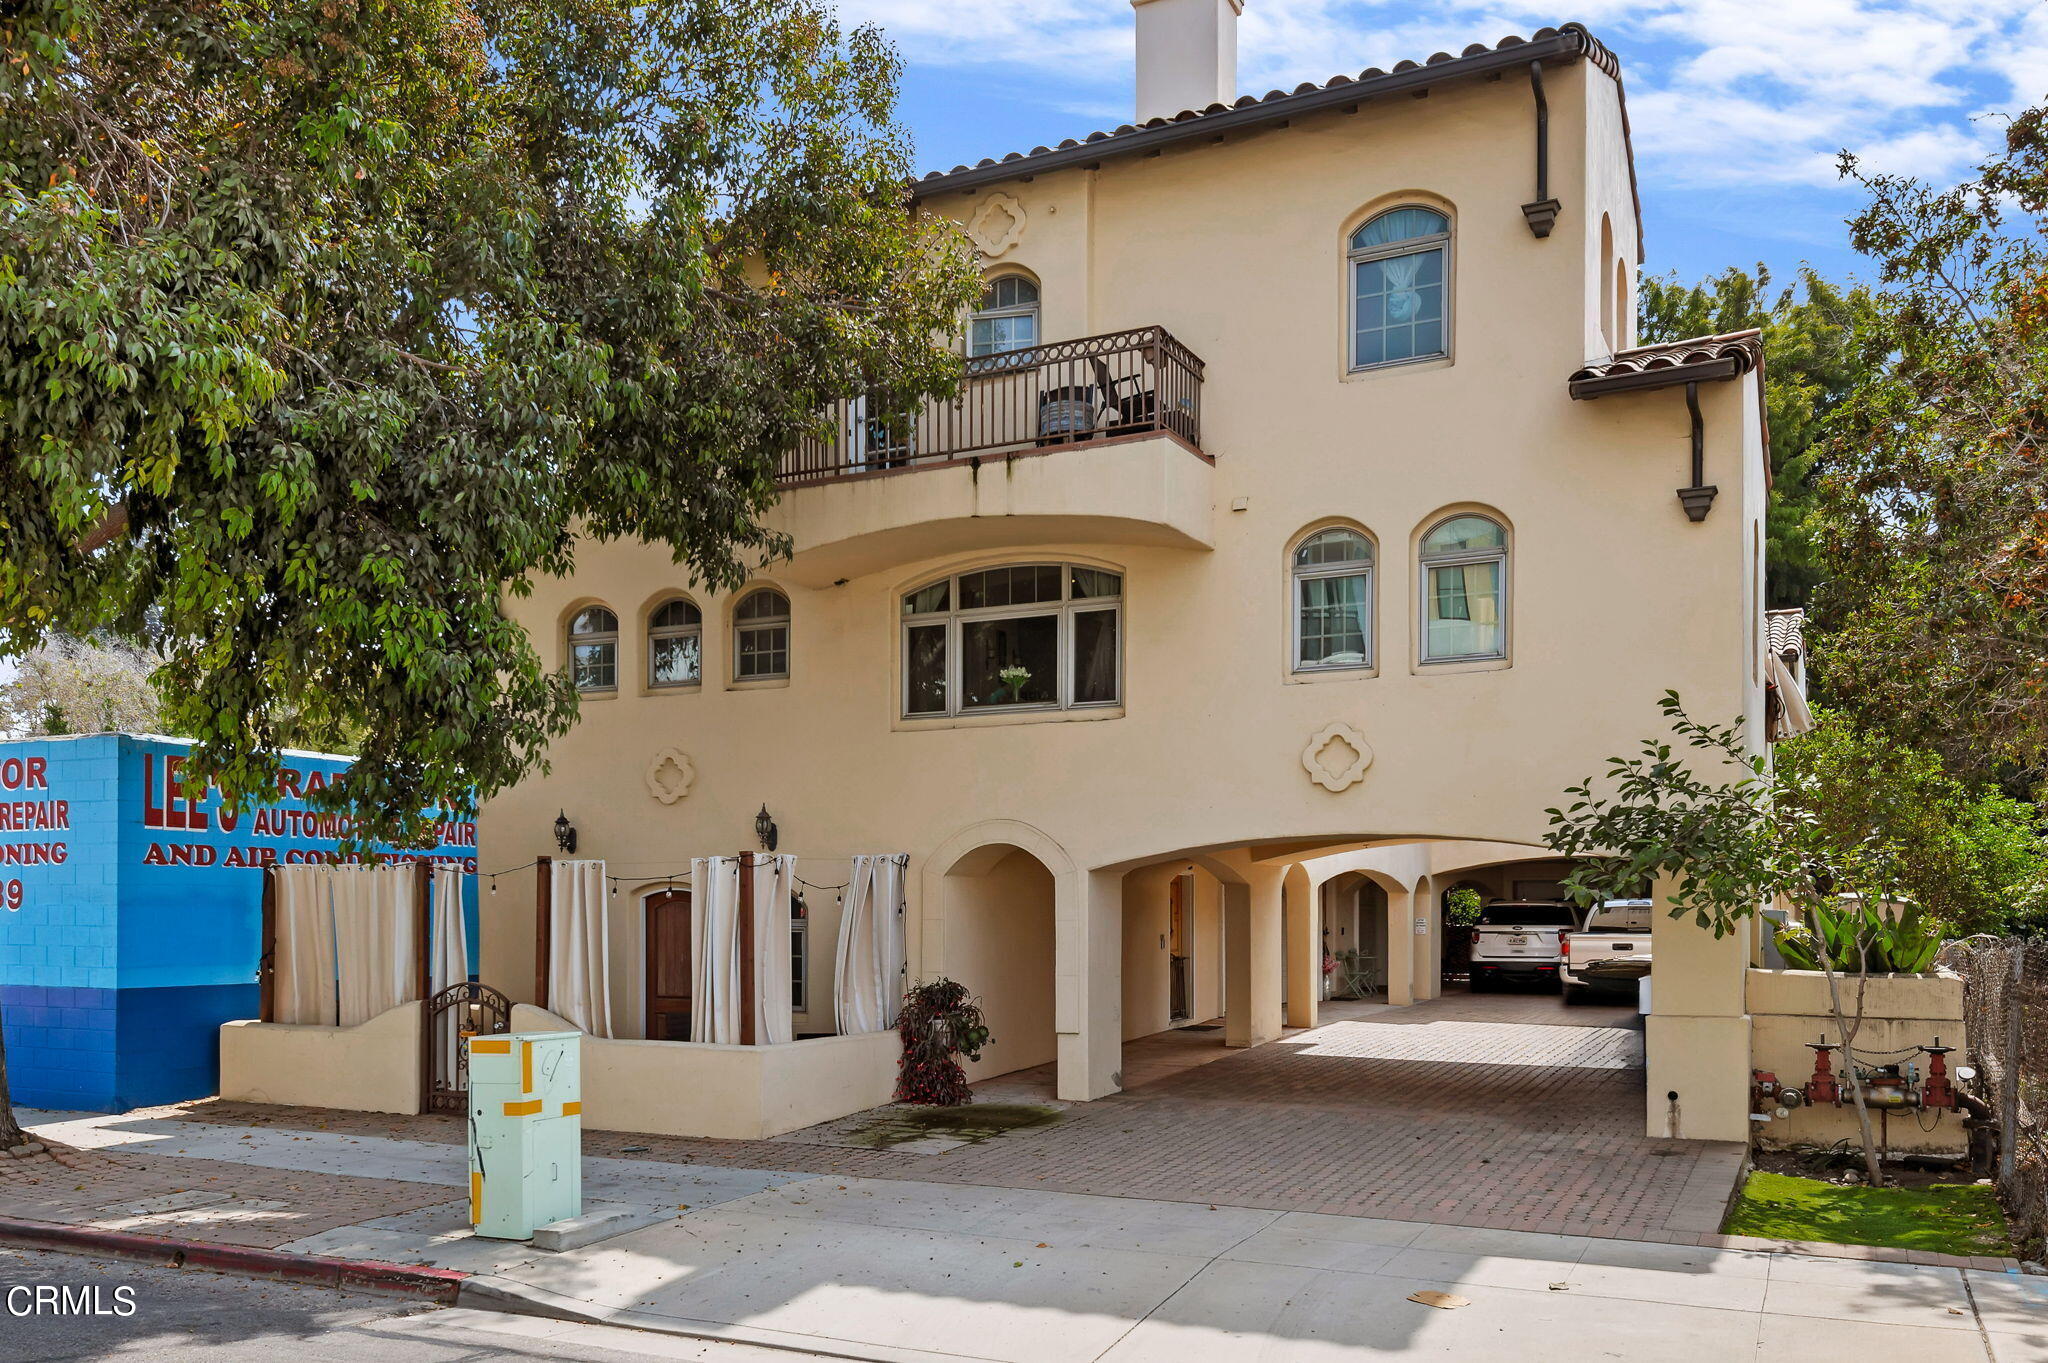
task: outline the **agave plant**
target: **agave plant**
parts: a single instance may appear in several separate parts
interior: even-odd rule
[[[1860,897],[1832,908],[1816,905],[1810,910],[1811,924],[1792,924],[1776,933],[1777,946],[1789,965],[1796,969],[1822,970],[1824,958],[1837,972],[1922,974],[1932,963],[1941,943],[1939,929],[1918,905],[1907,904],[1888,910]]]

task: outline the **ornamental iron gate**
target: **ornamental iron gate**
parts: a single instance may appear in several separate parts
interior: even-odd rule
[[[427,1081],[421,1109],[427,1112],[466,1113],[468,1088],[468,1053],[463,1038],[509,1032],[511,1003],[507,996],[490,986],[466,980],[448,987],[428,999],[425,1042],[428,1053],[425,1070]]]

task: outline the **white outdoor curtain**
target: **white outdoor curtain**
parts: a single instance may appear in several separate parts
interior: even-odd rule
[[[693,982],[691,1041],[739,1045],[741,1037],[741,1005],[738,924],[740,866],[737,857],[711,857],[692,860]]]
[[[606,1038],[614,1036],[614,1017],[610,985],[606,866],[602,860],[554,861],[551,865],[550,959],[548,963],[548,1009],[590,1035]]]
[[[332,896],[340,1026],[356,1026],[408,1000],[413,976],[414,914],[425,908],[416,904],[418,877],[412,864],[328,867]]]
[[[459,866],[437,862],[432,871],[432,922],[430,939],[429,988],[436,993],[452,984],[466,981],[468,977],[466,931],[463,914],[463,872]]]
[[[1812,715],[1801,688],[1778,654],[1773,653],[1766,659],[1766,679],[1775,689],[1779,699],[1779,710],[1773,726],[1772,738],[1790,738],[1809,732],[1814,726]]]
[[[835,965],[835,1023],[841,1035],[887,1030],[899,1017],[905,961],[903,857],[896,855],[855,857],[843,900]]]
[[[274,890],[275,934],[273,968],[274,1020],[280,1023],[333,1026],[336,1014],[335,944],[327,867],[312,865],[281,864],[270,868]]]
[[[752,870],[752,903],[754,924],[755,1038],[759,1044],[778,1044],[794,1041],[791,965],[791,897],[794,886],[795,856],[785,855],[757,856]]]

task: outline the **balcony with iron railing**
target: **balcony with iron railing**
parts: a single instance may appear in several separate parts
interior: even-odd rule
[[[786,575],[797,585],[823,586],[902,563],[965,549],[1087,543],[1210,548],[1212,458],[1201,446],[1202,361],[1162,327],[1146,327],[970,359],[957,396],[898,405],[881,393],[837,403],[823,432],[785,455],[777,478],[784,492],[770,520],[789,534],[794,550]]]
[[[1169,433],[1199,455],[1202,361],[1161,327],[1149,327],[1053,343],[968,360],[958,396],[899,407],[880,394],[836,403],[827,433],[804,442],[785,456],[777,477],[786,486],[1008,455],[1044,452],[1094,442]]]

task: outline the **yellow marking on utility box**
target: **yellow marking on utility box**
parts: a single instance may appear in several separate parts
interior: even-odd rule
[[[506,1040],[471,1039],[470,1047],[471,1053],[496,1054],[510,1054],[511,1043]]]
[[[473,1227],[481,1220],[481,1211],[483,1180],[483,1173],[473,1169],[470,1174],[470,1221]]]
[[[563,1104],[561,1115],[565,1116],[574,1115],[580,1115],[581,1111],[581,1104],[579,1100],[578,1102],[567,1102]]]
[[[521,1042],[521,1070],[522,1092],[533,1092],[533,1048],[531,1042]]]
[[[522,1102],[506,1102],[503,1106],[504,1116],[519,1116],[536,1114],[542,1110],[543,1104],[539,1098]]]

